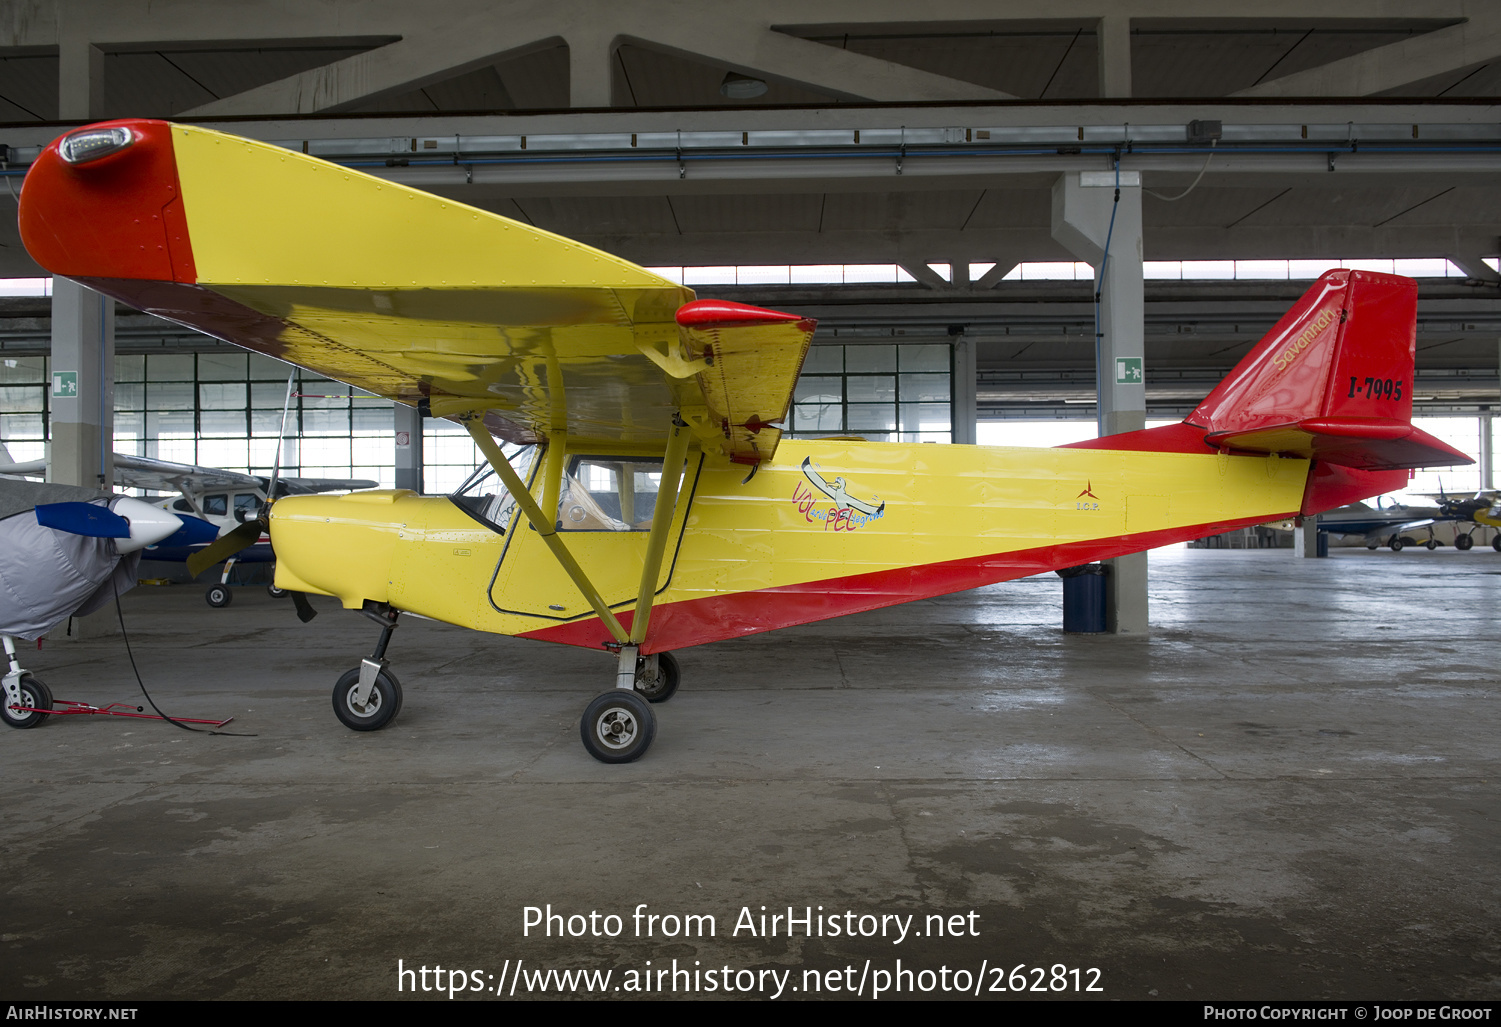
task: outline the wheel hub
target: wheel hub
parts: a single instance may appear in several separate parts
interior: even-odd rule
[[[379,710],[382,702],[380,690],[372,688],[366,702],[362,704],[357,702],[356,697],[360,687],[356,685],[348,692],[347,706],[351,713],[361,718],[374,716]]]
[[[624,749],[634,742],[638,731],[637,721],[630,711],[624,708],[614,707],[602,713],[596,720],[596,734],[600,742],[607,747],[615,750]]]

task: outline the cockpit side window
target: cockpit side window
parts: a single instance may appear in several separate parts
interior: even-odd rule
[[[580,456],[572,459],[561,490],[558,514],[559,531],[649,531],[662,475],[662,461],[635,457],[602,457]]]

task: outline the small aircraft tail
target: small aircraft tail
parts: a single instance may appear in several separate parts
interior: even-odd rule
[[[1301,513],[1307,515],[1402,487],[1411,468],[1471,463],[1471,458],[1412,425],[1417,284],[1409,278],[1356,270],[1331,270],[1321,277],[1182,424],[1093,440],[1079,445],[1095,448],[1203,452],[1206,447],[1227,452],[1280,454],[1314,461]]]

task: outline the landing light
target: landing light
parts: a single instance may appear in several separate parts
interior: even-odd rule
[[[58,149],[59,154],[68,164],[80,164],[99,159],[120,151],[129,146],[135,138],[131,130],[123,125],[109,128],[92,129],[75,133],[64,138]]]

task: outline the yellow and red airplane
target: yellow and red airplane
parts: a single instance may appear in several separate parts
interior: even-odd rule
[[[401,490],[280,499],[269,514],[279,588],[332,596],[382,623],[376,652],[338,681],[333,702],[341,721],[360,731],[382,727],[400,710],[401,689],[384,656],[398,613],[617,654],[616,687],[589,703],[579,728],[587,751],[605,762],[630,762],[648,749],[656,729],[652,707],[678,686],[673,650],[1064,568],[1275,519],[1310,515],[1400,487],[1409,468],[1470,460],[1411,424],[1416,283],[1360,270],[1326,273],[1183,423],[1048,450],[874,443],[852,438],[783,441],[781,429],[815,325],[794,315],[710,300],[616,257],[527,225],[274,146],[191,126],[131,119],[64,134],[32,166],[21,193],[20,226],[27,249],[44,268],[149,312],[466,426],[499,480],[489,492],[432,498]]]

